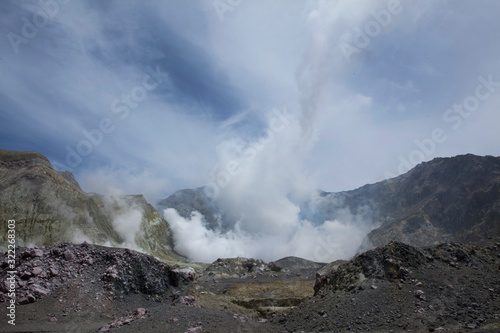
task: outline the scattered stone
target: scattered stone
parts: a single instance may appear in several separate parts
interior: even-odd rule
[[[477,327],[476,323],[470,323],[465,326],[469,329],[475,329]]]
[[[43,251],[37,248],[33,248],[35,249],[32,249],[30,253],[33,258],[38,257],[43,257]]]
[[[416,297],[421,298],[424,294],[425,293],[421,290],[416,290],[414,294]]]
[[[75,258],[74,254],[71,251],[67,250],[63,253],[64,258],[68,261],[73,261]]]
[[[59,275],[58,271],[56,269],[52,268],[50,268],[49,271],[50,277],[54,277]]]
[[[147,311],[147,310],[143,308],[137,308],[136,311],[136,315],[141,317],[145,315]]]
[[[195,302],[195,300],[194,296],[190,296],[190,295],[188,296],[178,296],[175,298],[173,303],[176,304],[182,304],[199,308],[201,307]]]
[[[52,316],[54,317],[51,317],[49,321],[52,322],[57,322],[58,321],[56,317]]]
[[[36,299],[33,295],[29,294],[25,297],[27,297],[29,303],[33,303],[37,300]]]
[[[35,276],[40,275],[42,272],[43,271],[42,268],[38,267],[37,267],[33,268],[33,269],[31,273]]]
[[[32,291],[36,294],[40,296],[45,296],[49,294],[50,292],[51,291],[37,284],[33,284],[31,287]]]
[[[29,304],[30,303],[27,297],[23,297],[19,299],[18,302],[21,305]]]
[[[88,245],[76,245],[64,242],[53,246],[49,246],[42,249],[27,249],[19,248],[16,257],[18,275],[16,275],[16,298],[20,305],[32,303],[44,297],[73,280],[84,286],[92,278],[103,276],[105,281],[98,281],[112,296],[117,295],[117,290],[121,293],[142,293],[146,295],[154,295],[154,299],[170,298],[177,288],[183,289],[190,281],[188,275],[179,271],[172,273],[174,268],[159,261],[150,256],[123,249],[112,249],[100,250]],[[5,293],[9,293],[9,287],[5,281],[8,271],[0,269],[0,302],[7,300]],[[175,275],[176,285],[174,286],[171,279],[172,274]],[[0,253],[0,263],[5,262]],[[89,263],[93,263],[92,267],[85,266]],[[63,302],[62,297],[55,301]],[[75,258],[85,258],[85,260],[79,260]]]

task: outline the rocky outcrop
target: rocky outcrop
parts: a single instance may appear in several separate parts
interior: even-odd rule
[[[288,269],[298,270],[307,269],[313,269],[317,270],[320,269],[326,265],[325,263],[321,263],[315,262],[301,258],[292,256],[289,256],[275,261],[275,264],[283,268]]]
[[[20,152],[0,150],[0,221],[0,233],[7,234],[7,220],[15,220],[16,242],[17,246],[50,245],[66,241],[79,243],[86,241],[93,243],[117,246],[124,244],[143,250],[164,260],[185,260],[173,251],[172,233],[167,223],[157,211],[141,196],[108,197],[93,193],[84,193],[71,173],[56,171],[45,156],[35,152]],[[137,226],[135,235],[128,235],[130,230],[119,229],[119,224],[124,220],[135,219],[131,223]],[[0,238],[0,249],[5,249],[7,244],[5,238]]]
[[[320,192],[320,199],[309,202],[304,210],[311,219],[321,219],[325,220],[342,219],[342,215],[347,213],[358,220],[365,220],[375,228],[367,236],[361,250],[383,245],[394,240],[417,246],[426,246],[449,241],[475,241],[500,235],[500,158],[490,156],[482,157],[469,154],[448,158],[437,158],[429,162],[421,163],[407,173],[392,179],[364,186],[355,190],[335,193]]]
[[[430,247],[420,248],[414,247],[398,242],[392,242],[382,247],[365,252],[345,263],[341,263],[323,275],[318,275],[315,284],[315,296],[306,302],[299,304],[297,308],[273,318],[273,323],[279,324],[283,331],[302,331],[311,332],[322,331],[345,332],[349,331],[402,332],[410,331],[419,332],[429,331],[462,332],[468,331],[479,332],[496,332],[500,326],[498,313],[500,302],[498,287],[500,280],[498,272],[500,261],[500,239],[483,241],[479,243],[445,243]]]
[[[323,263],[319,263],[296,257],[289,257],[283,258],[274,262],[265,262],[260,259],[238,257],[236,258],[220,258],[210,264],[206,264],[205,269],[200,271],[200,275],[197,280],[204,281],[209,281],[214,279],[237,278],[244,278],[296,276],[305,276],[327,265]]]
[[[137,293],[174,300],[175,296],[181,293],[186,293],[191,282],[188,276],[173,267],[160,262],[151,256],[127,249],[116,249],[97,246],[86,243],[76,245],[69,243],[61,243],[53,246],[38,248],[17,248],[15,257],[16,267],[13,273],[6,255],[0,255],[1,278],[0,293],[0,302],[4,302],[9,299],[8,292],[11,288],[16,294],[16,300],[21,305],[32,303],[52,294],[53,291],[76,281],[91,292],[99,291],[109,297],[125,294]]]
[[[342,290],[349,291],[355,288],[369,288],[373,281],[380,280],[385,280],[394,281],[398,279],[404,279],[408,276],[412,269],[418,268],[426,262],[426,256],[422,251],[414,247],[398,242],[392,242],[383,247],[370,250],[359,255],[349,261],[339,265],[323,276],[317,276],[315,287],[315,295],[321,291],[325,292],[324,288],[335,291]]]
[[[282,268],[273,263],[267,263],[259,259],[238,257],[236,258],[219,258],[211,264],[206,267],[204,271],[201,272],[199,279],[202,280],[209,280],[225,278],[252,278],[256,276],[261,276],[265,275],[270,276],[277,272],[281,271]]]
[[[500,236],[500,158],[490,156],[482,157],[469,154],[450,158],[439,158],[419,165],[404,175],[385,182],[373,185],[373,189],[367,189],[375,192],[372,199],[377,201],[377,209],[374,215],[375,223],[381,224],[366,237],[374,246],[381,246],[392,240],[396,240],[417,246],[427,246],[448,241],[470,242]]]

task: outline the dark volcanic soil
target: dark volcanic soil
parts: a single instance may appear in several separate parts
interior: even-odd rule
[[[7,325],[7,299],[4,289],[9,286],[1,283],[0,306],[0,332],[96,332],[100,331],[135,332],[406,332],[500,332],[500,238],[477,244],[448,243],[429,248],[416,248],[395,242],[380,248],[366,252],[338,266],[315,282],[314,275],[319,266],[287,268],[268,270],[248,269],[248,273],[241,274],[241,267],[247,267],[248,261],[238,259],[215,262],[193,280],[193,275],[162,263],[151,257],[131,250],[105,248],[86,244],[74,245],[66,243],[39,249],[17,249],[16,257],[18,274],[16,285],[17,300],[28,304],[16,306],[16,326]],[[6,255],[0,255],[0,282],[6,281]]]
[[[390,243],[384,247],[365,252],[318,280],[320,288],[315,297],[286,314],[274,318],[272,322],[287,332],[343,332],[347,331],[404,332],[429,332],[438,331],[463,332],[470,331],[491,332],[500,332],[500,244],[498,240],[484,243],[480,245],[449,243],[429,248],[418,249],[398,242]]]

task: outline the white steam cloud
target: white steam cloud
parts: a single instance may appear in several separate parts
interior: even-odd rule
[[[357,221],[355,217],[344,214],[342,220],[324,221],[318,224],[301,218],[301,204],[314,198],[319,185],[314,176],[304,171],[305,161],[318,136],[316,127],[318,114],[328,109],[325,94],[331,82],[332,64],[331,54],[332,38],[330,34],[336,31],[337,16],[322,16],[317,14],[324,4],[319,3],[317,8],[313,5],[306,14],[310,38],[310,43],[296,71],[295,77],[298,90],[297,101],[294,107],[268,113],[268,126],[256,138],[248,139],[238,137],[226,140],[217,151],[220,162],[211,175],[207,192],[227,214],[234,217],[238,222],[228,233],[208,229],[203,218],[198,212],[193,212],[190,218],[184,219],[173,210],[167,209],[164,214],[174,231],[176,250],[194,260],[211,261],[219,257],[245,256],[273,260],[292,255],[316,261],[328,261],[353,256],[371,227],[367,221]],[[290,115],[288,109],[294,110]]]
[[[115,195],[103,196],[106,211],[112,219],[112,224],[117,233],[125,240],[122,244],[116,244],[117,246],[129,248],[133,249],[137,251],[143,252],[145,251],[136,244],[136,237],[140,231],[140,228],[144,213],[143,209],[133,202],[131,202],[126,197],[118,195],[122,191],[115,189],[112,191]]]
[[[237,256],[259,258],[270,261],[289,256],[296,256],[319,262],[329,262],[339,258],[349,258],[355,253],[369,229],[369,226],[337,221],[325,221],[322,225],[316,226],[307,220],[297,221],[287,228],[275,233],[252,233],[242,230],[241,222],[228,232],[224,233],[207,228],[203,216],[198,212],[193,212],[190,218],[185,219],[179,215],[175,209],[169,208],[164,211],[164,215],[171,225],[175,239],[175,250],[193,260],[200,262],[212,262],[218,258],[237,257]]]
[[[206,224],[203,216],[198,212],[192,212],[190,218],[184,219],[173,209],[165,209],[164,214],[165,218],[172,227],[175,244],[175,250],[195,261],[210,262],[223,257],[234,257],[238,256],[260,258],[270,261],[289,256],[296,256],[315,261],[327,262],[352,256],[360,246],[364,237],[370,230],[370,222],[351,215],[344,209],[341,220],[325,221],[319,225],[301,218],[301,204],[307,201],[311,202],[310,208],[314,209],[314,205],[322,199],[316,196],[318,185],[313,176],[303,171],[302,162],[307,153],[311,129],[305,131],[298,116],[282,110],[279,118],[275,110],[270,112],[266,134],[247,141],[237,138],[225,141],[217,150],[220,163],[211,174],[210,183],[206,192],[228,216],[232,216],[237,222],[229,231],[213,230]]]
[[[292,255],[316,261],[326,262],[353,256],[371,227],[369,221],[358,221],[356,217],[344,214],[342,220],[328,221],[318,224],[301,218],[300,204],[315,198],[319,185],[313,176],[304,171],[303,166],[318,135],[316,127],[319,113],[327,109],[325,96],[330,80],[332,61],[330,51],[332,44],[332,32],[339,17],[317,16],[321,3],[318,8],[312,8],[307,15],[310,38],[310,44],[297,69],[295,78],[298,90],[297,106],[268,112],[267,127],[254,138],[248,139],[238,137],[228,139],[217,148],[219,164],[211,174],[207,192],[227,214],[234,217],[238,222],[230,231],[225,233],[209,229],[200,213],[194,211],[189,219],[183,219],[175,210],[167,209],[164,213],[174,232],[176,251],[194,260],[209,262],[221,257],[245,256],[273,260]],[[288,109],[294,110],[291,114]]]

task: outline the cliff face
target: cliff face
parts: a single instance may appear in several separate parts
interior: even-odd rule
[[[45,156],[34,152],[19,152],[0,150],[0,230],[1,234],[6,234],[8,220],[16,220],[16,246],[37,245],[52,245],[63,241],[80,242],[85,240],[99,244],[110,244],[116,246],[130,241],[147,252],[165,260],[172,259],[176,260],[181,258],[172,250],[172,236],[169,226],[157,211],[141,196],[106,197],[96,194],[83,192],[71,173],[56,171]],[[131,237],[124,222],[128,222],[133,230],[137,229],[137,233]],[[0,248],[7,247],[3,236],[0,240]]]
[[[448,158],[439,158],[420,164],[404,175],[374,184],[366,185],[355,190],[336,193],[322,192],[320,202],[314,211],[325,219],[333,219],[339,217],[339,212],[347,211],[355,216],[370,220],[374,228],[367,236],[362,250],[375,246],[383,246],[394,239],[415,246],[428,246],[438,243],[450,241],[475,241],[500,235],[500,158],[490,156],[482,157],[469,154]]]

